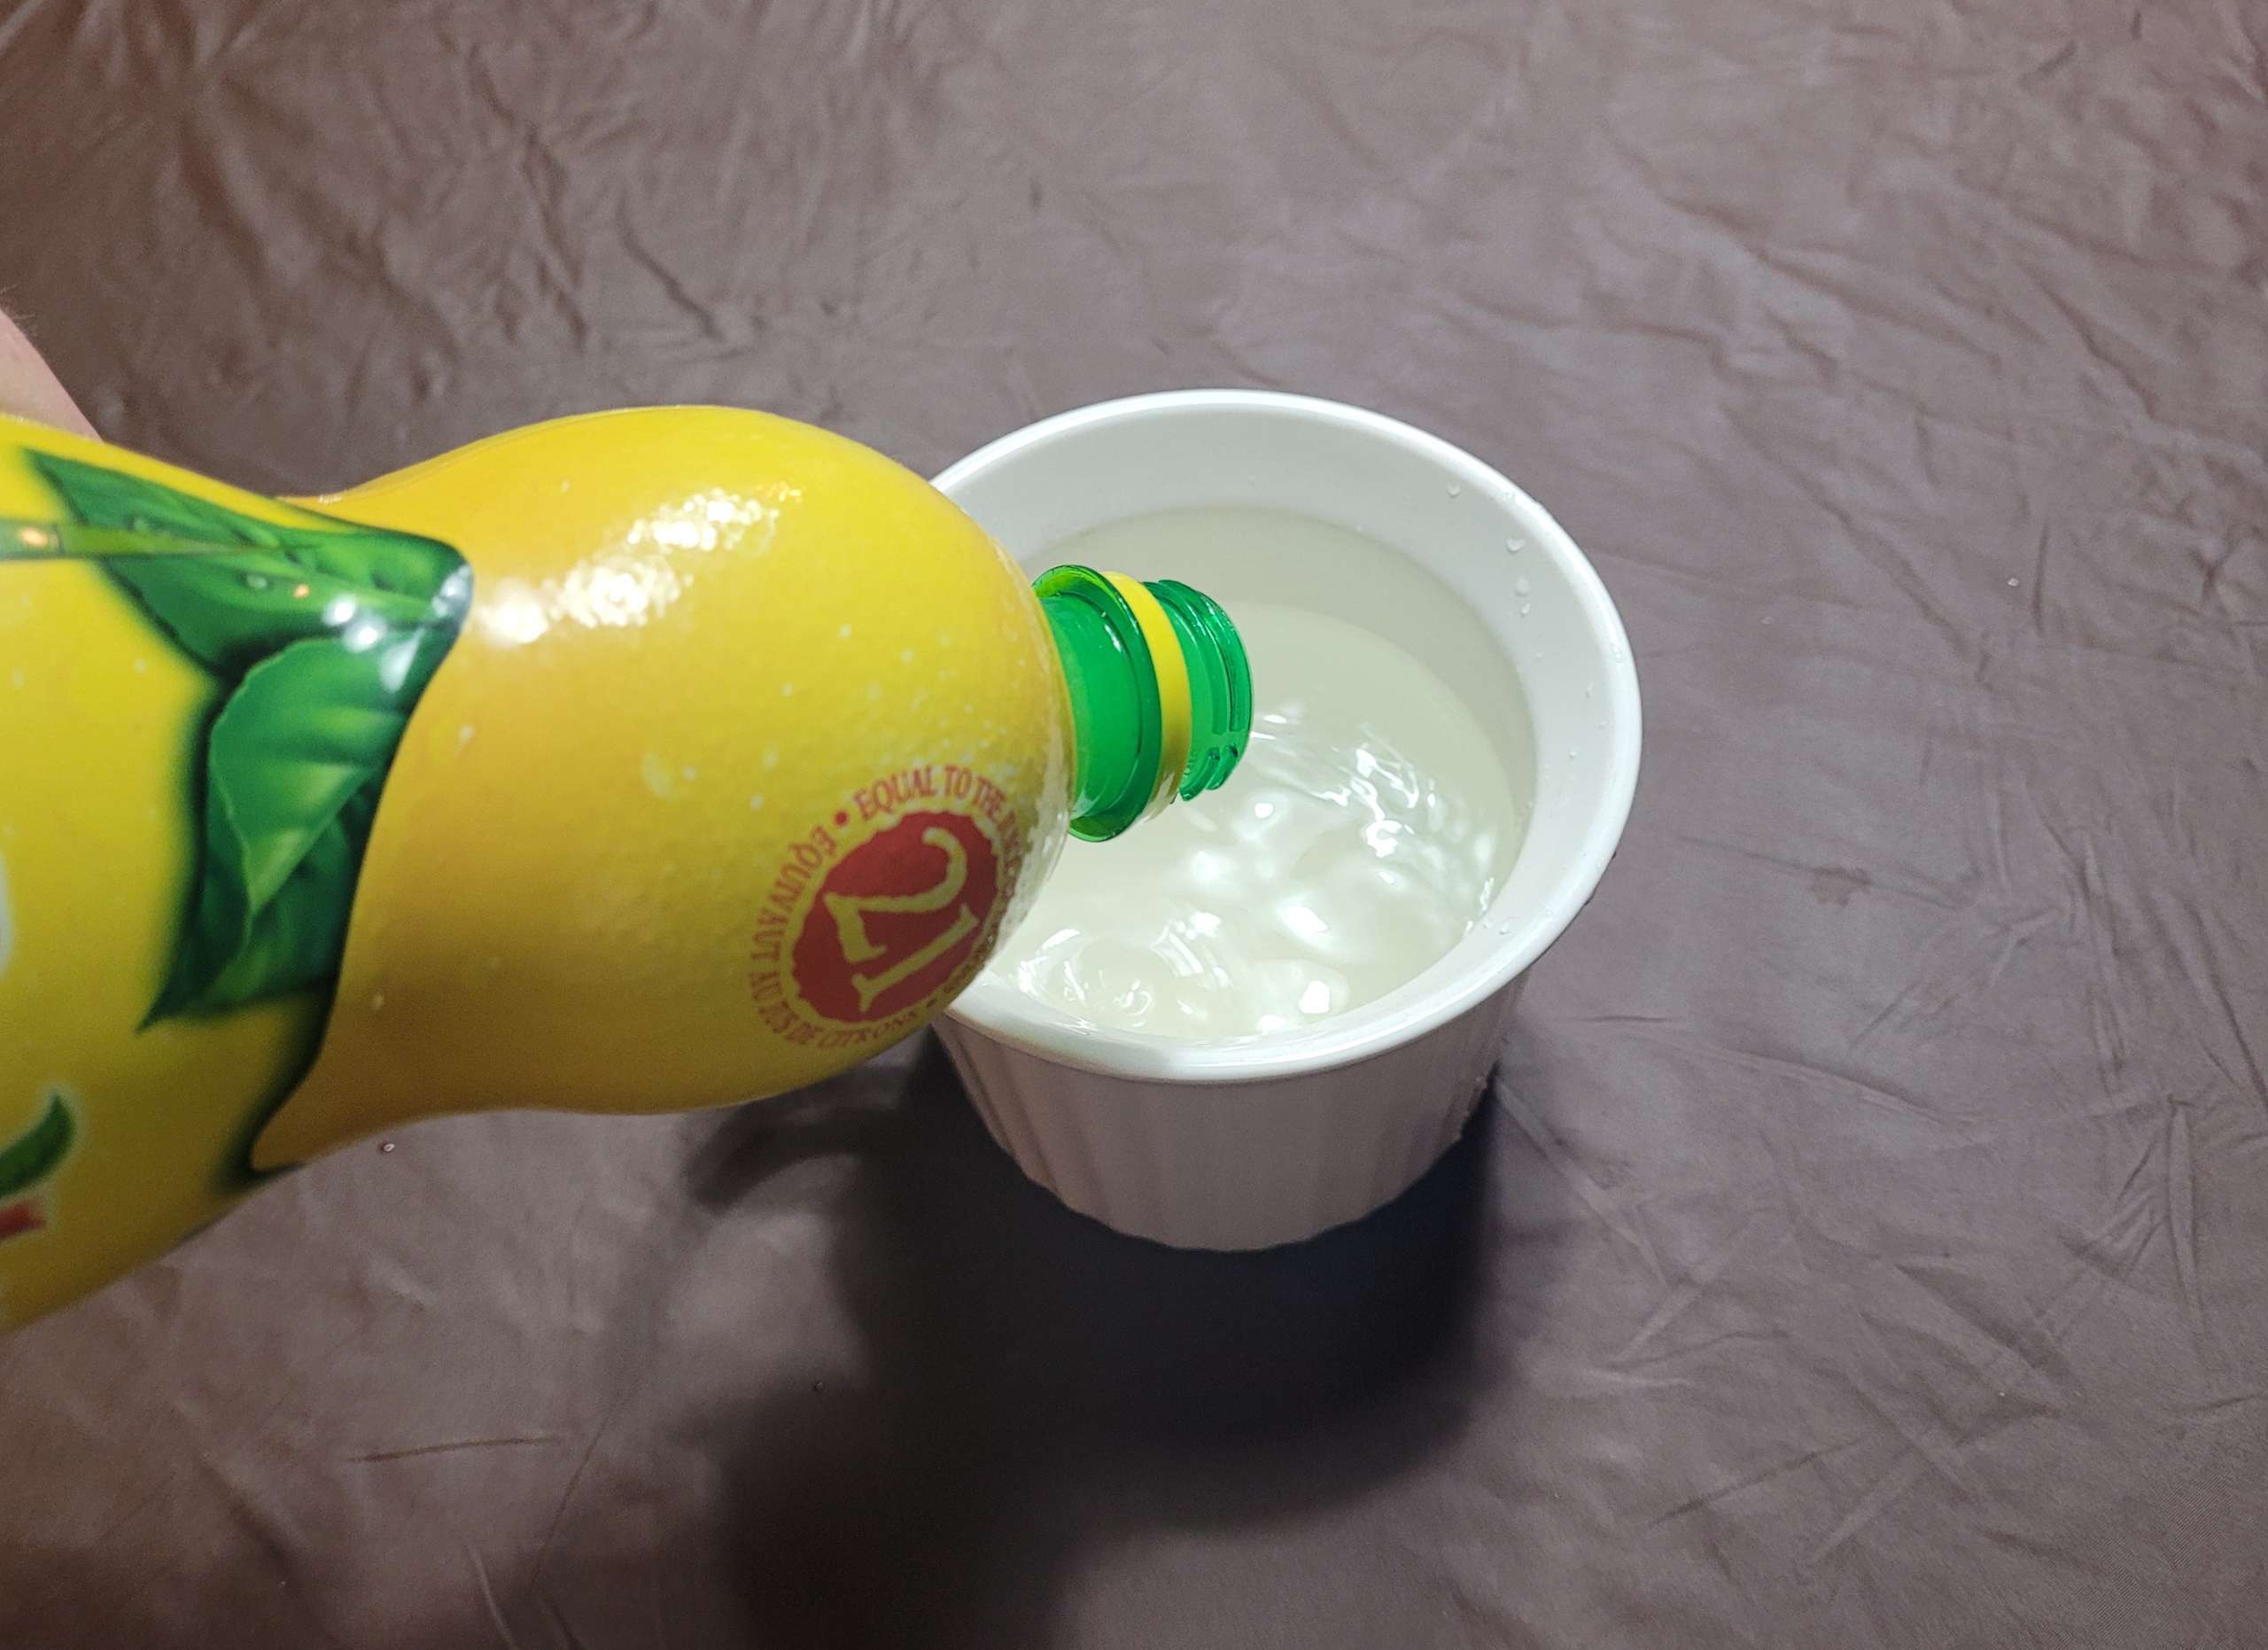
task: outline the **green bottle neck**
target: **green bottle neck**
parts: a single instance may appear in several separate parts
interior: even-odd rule
[[[1218,787],[1233,773],[1249,738],[1253,700],[1249,669],[1240,636],[1218,603],[1172,580],[1139,583],[1080,566],[1062,566],[1040,576],[1034,587],[1055,642],[1070,703],[1075,761],[1070,829],[1084,840],[1108,841],[1152,812]]]

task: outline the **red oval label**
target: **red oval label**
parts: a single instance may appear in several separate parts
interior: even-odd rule
[[[1000,861],[993,842],[973,817],[943,811],[910,813],[852,849],[828,868],[792,946],[790,969],[796,992],[813,1013],[841,1024],[861,1024],[884,1020],[923,1001],[948,984],[985,933],[1000,894]]]

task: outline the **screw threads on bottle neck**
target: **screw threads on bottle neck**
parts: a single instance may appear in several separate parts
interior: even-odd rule
[[[1146,584],[1080,566],[1063,566],[1040,576],[1035,588],[1054,638],[1070,704],[1075,759],[1071,830],[1084,840],[1108,840],[1152,812],[1217,787],[1232,774],[1248,740],[1252,710],[1251,681],[1241,639],[1220,605],[1191,587],[1169,580]]]

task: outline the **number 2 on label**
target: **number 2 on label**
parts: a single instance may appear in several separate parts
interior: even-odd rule
[[[882,959],[888,948],[873,941],[865,922],[868,915],[919,915],[941,911],[958,901],[967,881],[968,866],[966,850],[955,834],[936,826],[923,831],[920,841],[944,852],[946,862],[942,877],[928,889],[915,893],[893,895],[825,893],[823,900],[835,924],[844,960],[854,966]],[[978,917],[964,903],[951,923],[931,940],[882,970],[870,975],[855,971],[850,976],[862,1010],[869,1010],[876,999],[949,953],[977,926]]]

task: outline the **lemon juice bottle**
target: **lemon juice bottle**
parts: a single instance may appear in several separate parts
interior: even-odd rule
[[[920,479],[861,446],[749,410],[666,409],[596,415],[513,431],[333,497],[280,502],[42,426],[0,416],[0,1322],[21,1321],[96,1286],[214,1218],[263,1178],[366,1133],[427,1115],[497,1108],[669,1111],[774,1094],[844,1068],[923,1025],[973,977],[1045,876],[1067,833],[1099,842],[1227,778],[1248,738],[1252,689],[1238,634],[1217,605],[1188,587],[1062,567],[1030,585],[974,523]]]

